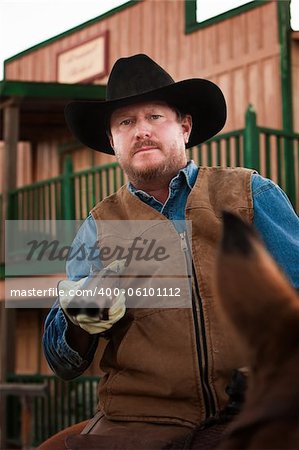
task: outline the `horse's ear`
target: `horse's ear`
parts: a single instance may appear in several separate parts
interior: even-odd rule
[[[244,223],[240,218],[233,214],[224,211],[223,216],[223,233],[220,247],[216,263],[216,290],[225,312],[237,330],[238,334],[244,338],[249,347],[272,358],[274,352],[279,357],[279,349],[286,353],[285,349],[299,345],[298,333],[299,325],[299,300],[295,291],[289,283],[284,275],[267,252],[252,226]]]

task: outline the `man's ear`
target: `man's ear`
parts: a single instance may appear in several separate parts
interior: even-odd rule
[[[114,149],[114,145],[113,138],[111,134],[112,133],[107,133],[109,140],[109,142],[112,148]]]
[[[185,144],[187,144],[189,140],[189,137],[191,133],[192,127],[192,117],[190,114],[186,114],[182,119],[181,124],[184,138]]]

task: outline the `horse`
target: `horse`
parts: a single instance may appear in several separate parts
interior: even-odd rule
[[[223,234],[216,264],[216,287],[224,312],[247,349],[250,360],[250,368],[244,406],[241,412],[226,430],[218,446],[219,450],[248,449],[299,449],[299,296],[279,267],[270,256],[253,227],[243,222],[236,216],[228,212],[223,212]]]

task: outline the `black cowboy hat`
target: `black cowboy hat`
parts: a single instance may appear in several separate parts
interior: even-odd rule
[[[65,109],[65,115],[66,121],[72,133],[81,143],[95,150],[110,154],[114,154],[107,135],[108,121],[112,111],[120,107],[142,101],[160,100],[165,102],[181,111],[192,115],[193,125],[187,148],[200,144],[218,133],[224,126],[226,119],[226,103],[222,92],[219,87],[210,81],[205,79],[196,78],[175,82],[167,72],[147,55],[138,54],[133,56],[118,59],[112,69],[107,86],[106,101],[75,101],[68,104]]]

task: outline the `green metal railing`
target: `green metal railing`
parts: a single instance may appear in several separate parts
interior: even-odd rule
[[[10,220],[47,220],[84,219],[90,210],[98,201],[103,199],[114,192],[125,183],[125,175],[117,163],[113,163],[92,168],[75,173],[73,171],[71,158],[67,157],[65,161],[64,170],[62,175],[46,180],[41,181],[10,191],[9,196],[9,211],[8,216]]]
[[[8,216],[9,220],[41,220],[46,218],[50,220],[62,219],[63,214],[62,201],[63,195],[62,188],[66,180],[65,174],[60,176],[41,181],[12,190],[9,194],[9,207]]]
[[[299,210],[299,134],[285,132],[263,127],[259,127],[260,153],[264,160],[264,168],[265,176],[274,180],[283,188],[288,195],[298,212]]]
[[[234,131],[221,134],[211,139],[205,143],[192,148],[188,150],[189,159],[193,159],[199,166],[244,166],[244,153],[243,149],[244,143],[244,129]]]
[[[261,175],[271,179],[277,183],[283,188],[290,199],[295,209],[299,212],[299,133],[292,133],[284,130],[280,130],[258,126],[256,114],[250,105],[246,113],[246,126],[244,130],[244,166],[254,168],[259,171]]]
[[[32,445],[38,445],[50,436],[63,429],[71,425],[90,418],[95,414],[98,400],[97,395],[97,388],[100,377],[79,377],[78,379],[66,382],[54,376],[38,375],[17,375],[13,374],[8,376],[8,381],[16,383],[45,383],[48,388],[48,393],[46,398],[38,397],[33,400],[32,407]],[[8,417],[7,432],[8,441],[12,442],[16,444],[20,443],[21,417],[21,411],[20,398],[15,396],[9,396],[7,416]]]
[[[106,197],[115,192],[125,183],[125,175],[117,163],[111,163],[109,164],[96,167],[75,173],[72,177],[73,183],[73,196],[71,202],[74,205],[73,210],[70,215],[74,214],[72,218],[80,219],[84,219],[95,204]]]

